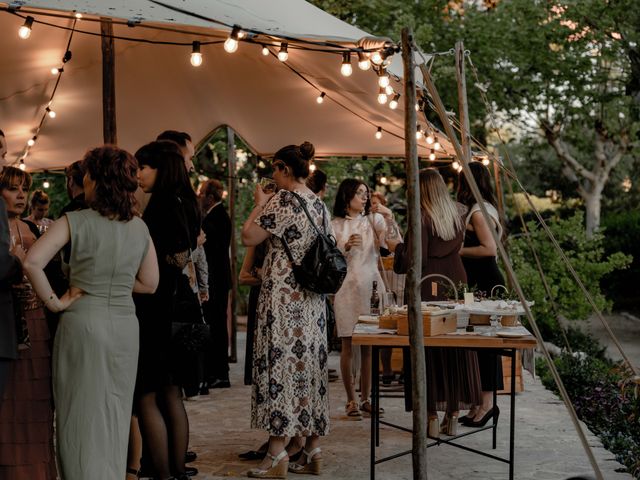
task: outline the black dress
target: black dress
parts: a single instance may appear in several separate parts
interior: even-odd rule
[[[171,323],[174,317],[175,295],[182,269],[175,261],[176,257],[185,256],[189,250],[196,247],[195,243],[199,232],[199,219],[183,201],[176,196],[162,197],[153,195],[142,217],[148,228],[156,250],[159,269],[159,282],[156,292],[150,295],[134,295],[136,311],[140,326],[140,347],[136,388],[136,395],[158,391],[163,387],[171,385],[179,385],[183,382],[179,374],[179,360],[171,355]]]
[[[257,306],[261,285],[255,285],[250,287],[247,315],[247,332],[245,352],[244,381],[244,385],[251,385],[253,376],[253,346],[255,335]],[[253,269],[262,268],[266,251],[266,242],[263,242],[255,247],[254,261],[252,267]]]
[[[495,257],[484,257],[478,258],[462,257],[462,261],[467,275],[467,280],[469,287],[474,288],[478,291],[485,292],[487,297],[491,294],[491,290],[497,285],[504,285],[504,278],[498,267]],[[478,349],[478,360],[482,390],[485,391],[501,390],[504,388],[502,362],[498,360],[496,353],[485,349]],[[464,247],[475,247],[480,245],[480,242],[475,231],[466,230],[464,243]]]

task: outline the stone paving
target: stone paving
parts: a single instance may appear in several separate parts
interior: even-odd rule
[[[193,402],[187,402],[191,428],[190,448],[196,451],[199,457],[195,464],[201,472],[195,479],[246,478],[246,471],[259,462],[241,461],[236,455],[244,451],[257,448],[266,438],[265,432],[250,429],[250,388],[242,384],[244,333],[238,332],[239,362],[231,365],[231,388],[215,390]],[[525,392],[516,396],[516,479],[555,480],[566,479],[578,474],[590,474],[590,466],[563,404],[525,371]],[[342,385],[339,381],[330,384],[331,412],[331,434],[322,441],[325,466],[322,476],[331,479],[369,479],[369,440],[370,424],[368,420],[354,421],[344,415],[345,396]],[[508,465],[446,445],[441,445],[428,449],[428,480],[451,479],[470,480],[481,479],[501,480],[508,478]],[[500,396],[498,402],[501,413],[499,425],[497,450],[491,451],[491,433],[487,431],[462,439],[461,443],[470,447],[479,448],[503,457],[508,456],[508,430],[509,396]],[[589,433],[589,440],[606,480],[632,479],[629,474],[616,473],[622,466],[614,460],[613,455],[604,449],[597,438]],[[411,445],[410,435],[382,425],[380,454],[385,455],[410,449]],[[377,479],[412,479],[411,457],[405,456],[377,466]],[[402,398],[384,398],[381,402],[386,411],[385,419],[410,427],[412,416],[404,411]],[[337,368],[339,358],[334,352],[330,357],[330,367]]]

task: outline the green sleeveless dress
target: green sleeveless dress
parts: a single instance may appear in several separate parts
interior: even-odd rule
[[[54,342],[53,363],[53,383],[56,412],[56,434],[60,477],[65,480],[112,480],[125,478],[128,439],[139,348],[138,323],[132,298],[132,290],[136,275],[149,246],[150,239],[147,227],[141,219],[136,217],[127,222],[111,220],[90,209],[66,213],[69,224],[71,240],[70,273],[70,284],[87,293],[62,314]]]

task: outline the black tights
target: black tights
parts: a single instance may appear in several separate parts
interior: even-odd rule
[[[189,429],[188,419],[182,399],[181,390],[179,386],[168,386],[159,391],[144,394],[139,397],[137,406],[139,423],[147,462],[152,468],[156,477],[163,480],[169,478],[173,475],[178,476],[185,473],[185,455],[188,447]]]

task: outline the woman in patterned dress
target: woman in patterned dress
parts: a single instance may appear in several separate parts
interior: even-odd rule
[[[265,193],[258,185],[254,193],[256,205],[242,228],[242,240],[245,245],[252,246],[267,240],[267,248],[263,268],[263,281],[257,308],[257,320],[253,359],[254,363],[252,393],[252,428],[268,430],[270,437],[268,454],[258,468],[249,471],[249,476],[257,478],[286,478],[287,469],[293,473],[320,473],[321,457],[318,438],[329,433],[329,412],[325,302],[324,296],[307,290],[296,283],[283,243],[287,242],[295,262],[299,263],[317,236],[294,192],[303,199],[311,216],[320,229],[324,218],[324,227],[328,233],[332,233],[329,214],[324,204],[305,184],[314,150],[313,144],[306,142],[299,146],[291,145],[278,150],[273,159],[273,179],[281,190],[276,194]],[[296,463],[289,464],[284,437],[306,437],[304,453]]]

